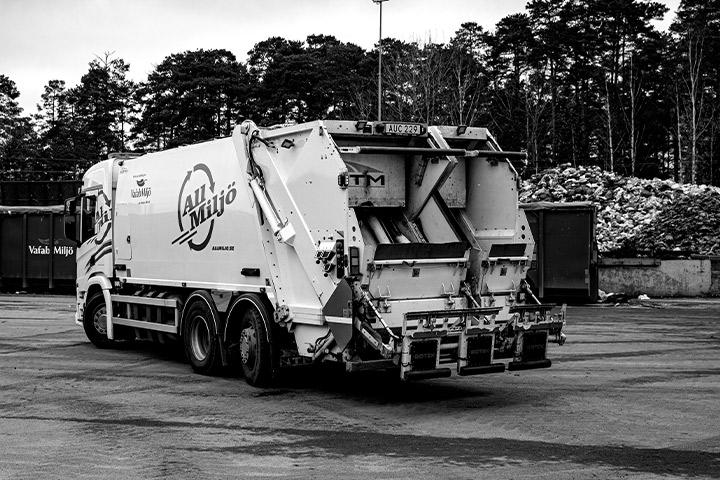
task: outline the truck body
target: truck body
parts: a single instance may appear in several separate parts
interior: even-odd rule
[[[104,348],[121,339],[181,340],[193,370],[209,374],[224,365],[240,365],[250,385],[270,384],[281,368],[316,362],[340,362],[350,371],[396,369],[403,380],[500,372],[551,366],[546,354],[548,342],[564,343],[565,311],[538,303],[524,281],[535,246],[524,212],[518,208],[519,177],[512,162],[524,154],[502,151],[485,128],[385,122],[320,121],[262,129],[248,121],[236,127],[231,137],[135,157],[116,157],[101,162],[87,170],[79,196],[67,201],[67,237],[77,240],[77,319],[93,343]]]

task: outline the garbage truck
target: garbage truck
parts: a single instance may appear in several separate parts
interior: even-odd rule
[[[95,346],[106,349],[123,340],[147,339],[181,344],[193,370],[204,375],[239,366],[249,385],[270,386],[286,368],[313,363],[336,362],[350,372],[393,369],[402,380],[485,374],[550,367],[548,343],[564,344],[565,307],[540,303],[525,281],[535,245],[524,212],[518,208],[519,166],[525,153],[503,151],[485,127],[437,126],[408,122],[322,121],[262,128],[246,120],[229,137],[137,156],[118,154],[91,167],[85,174],[78,196],[65,201],[65,235],[77,243],[77,287],[75,319]]]

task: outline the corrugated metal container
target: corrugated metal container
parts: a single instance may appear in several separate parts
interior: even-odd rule
[[[12,207],[0,206],[0,288],[43,289],[54,289],[66,287],[74,287],[76,276],[75,255],[76,249],[74,243],[65,239],[63,231],[63,206],[41,207]]]
[[[528,274],[530,282],[543,301],[549,301],[573,303],[596,303],[598,294],[598,277],[596,231],[596,208],[591,202],[549,203],[548,201],[521,205],[526,214],[536,245],[532,266]]]
[[[0,180],[0,205],[21,207],[26,206],[41,206],[56,205],[65,201],[65,199],[76,195],[78,190],[82,185],[82,181],[74,180],[32,181],[26,180]]]

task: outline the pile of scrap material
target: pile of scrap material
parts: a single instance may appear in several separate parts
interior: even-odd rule
[[[589,201],[597,207],[597,238],[599,251],[605,253],[619,252],[629,255],[656,255],[660,252],[672,251],[696,254],[720,255],[720,188],[701,185],[683,185],[670,180],[649,180],[623,176],[603,171],[598,167],[573,167],[568,164],[546,170],[526,180],[520,193],[520,202],[527,203],[546,201],[551,202],[566,202]]]

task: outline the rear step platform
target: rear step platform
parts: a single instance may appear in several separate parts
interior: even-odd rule
[[[497,363],[488,365],[480,366],[470,366],[462,367],[458,370],[458,374],[461,376],[477,375],[481,374],[500,373],[505,372],[505,365],[502,363]]]
[[[508,367],[508,371],[517,371],[535,369],[543,368],[547,368],[551,367],[552,363],[550,359],[543,359],[545,360],[529,361],[523,362],[513,361],[509,362]]]
[[[440,368],[438,369],[422,370],[418,370],[405,372],[404,380],[423,380],[433,378],[443,378],[451,376],[451,368]]]

